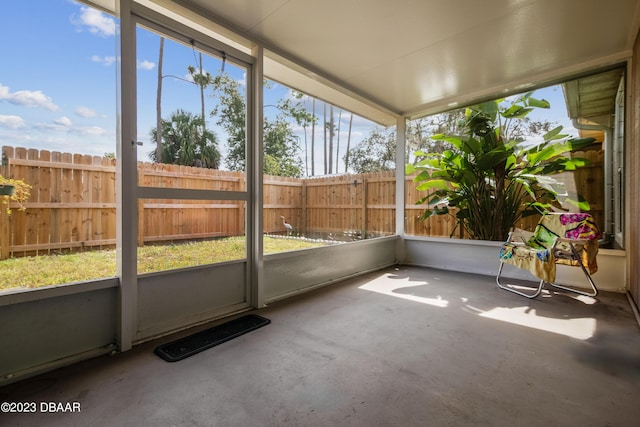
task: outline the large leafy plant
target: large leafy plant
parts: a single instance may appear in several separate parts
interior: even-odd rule
[[[534,109],[551,107],[547,101],[534,98],[530,92],[508,103],[503,100],[490,101],[466,109],[463,136],[438,134],[431,138],[449,143],[452,148],[441,153],[417,152],[415,156],[421,160],[406,167],[407,174],[418,173],[413,182],[418,183],[417,189],[429,193],[417,203],[428,205],[421,217],[422,221],[432,215],[453,215],[456,221],[456,229],[461,226],[472,239],[487,240],[505,240],[510,229],[523,217],[563,207],[561,202],[573,203],[583,210],[589,210],[588,202],[564,198],[559,189],[563,186],[552,176],[588,165],[588,159],[570,158],[566,154],[583,148],[593,143],[593,138],[568,139],[559,126],[545,133],[539,143],[528,142],[516,129],[519,121],[523,121]],[[455,215],[450,211],[450,207],[456,207]]]

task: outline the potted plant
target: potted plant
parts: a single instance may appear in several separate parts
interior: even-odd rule
[[[417,189],[429,192],[418,202],[429,205],[421,216],[422,221],[432,215],[452,215],[456,223],[456,229],[461,226],[472,239],[498,241],[504,241],[512,227],[523,217],[557,208],[561,208],[562,192],[558,191],[563,185],[552,177],[556,174],[574,170],[588,164],[588,159],[566,157],[566,153],[583,148],[593,143],[594,138],[567,139],[567,135],[561,134],[562,125],[550,130],[543,135],[543,141],[538,143],[528,142],[514,130],[527,115],[536,108],[550,108],[548,101],[535,99],[530,92],[519,97],[509,104],[500,99],[466,108],[463,136],[436,134],[432,139],[449,143],[451,148],[441,153],[416,152],[419,162],[406,167],[407,174],[417,173],[414,182],[418,183]],[[585,200],[571,200],[565,197],[564,202],[572,203],[582,210],[590,210]],[[450,211],[450,207],[456,207],[455,215]]]
[[[12,179],[6,178],[0,175],[0,199],[2,203],[4,209],[6,209],[6,213],[10,215],[11,211],[9,203],[12,201],[17,203],[20,210],[25,210],[23,203],[29,198],[30,194],[31,185],[30,185],[19,179]]]

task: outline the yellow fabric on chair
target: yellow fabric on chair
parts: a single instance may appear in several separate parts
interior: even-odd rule
[[[553,284],[555,280],[557,263],[575,266],[584,266],[592,274],[597,271],[597,265],[598,241],[600,234],[591,215],[587,213],[554,213],[543,215],[534,232],[528,239],[518,243],[513,239],[518,233],[512,233],[500,250],[500,261],[528,270],[534,275],[544,281]]]

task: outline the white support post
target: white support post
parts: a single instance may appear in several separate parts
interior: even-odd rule
[[[406,140],[406,121],[405,117],[398,117],[396,127],[396,181],[396,234],[400,236],[396,249],[396,261],[402,264],[405,260],[404,240],[405,232],[405,188]]]
[[[126,351],[132,349],[137,319],[137,152],[136,137],[137,133],[136,76],[135,21],[131,18],[131,0],[121,0],[116,3],[117,8],[116,12],[120,19],[119,55],[121,59],[119,63],[117,81],[117,118],[119,125],[117,148],[116,192],[117,196],[117,232],[116,240],[117,274],[120,280],[118,307],[117,343],[119,351]]]
[[[249,201],[249,217],[247,221],[249,226],[247,235],[249,246],[249,286],[250,304],[255,308],[261,308],[265,306],[264,290],[263,257],[263,163],[264,159],[263,136],[263,48],[257,44],[253,49],[252,53],[255,59],[253,66],[249,104],[249,122],[250,130],[247,134],[251,138],[248,142],[247,164]]]

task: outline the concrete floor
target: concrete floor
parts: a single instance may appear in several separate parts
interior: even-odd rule
[[[183,333],[138,346],[131,352],[98,358],[0,388],[0,401],[37,402],[37,414],[0,414],[0,425],[10,426],[502,426],[640,426],[640,330],[624,294],[604,294],[595,299],[548,292],[532,301],[497,288],[492,277],[400,266],[369,274],[271,305],[258,313],[272,320],[270,325],[176,363],[167,363],[152,353],[155,346],[187,334]],[[41,413],[41,402],[80,404],[80,413]]]

